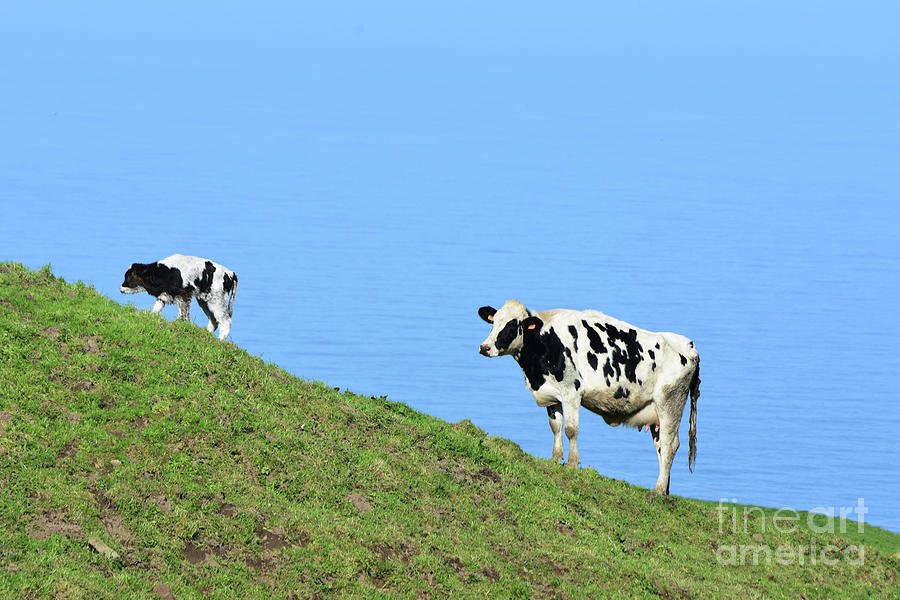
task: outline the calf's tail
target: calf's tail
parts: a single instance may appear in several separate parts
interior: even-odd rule
[[[238,280],[237,276],[233,272],[233,286],[229,300],[227,309],[229,317],[233,317],[233,306],[238,286]]]
[[[689,422],[689,470],[693,472],[696,456],[696,431],[697,403],[700,393],[699,387],[701,382],[699,376],[699,357],[695,367],[690,385],[690,392],[691,402]]]

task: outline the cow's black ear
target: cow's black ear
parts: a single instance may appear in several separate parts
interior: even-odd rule
[[[539,317],[533,316],[529,317],[522,321],[521,325],[523,332],[528,333],[539,333],[543,325],[543,321]]]
[[[484,306],[480,308],[479,307],[478,312],[479,316],[485,321],[489,323],[493,323],[493,318],[497,310],[490,306]]]

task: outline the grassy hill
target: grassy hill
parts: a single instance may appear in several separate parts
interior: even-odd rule
[[[467,421],[450,424],[389,400],[344,393],[296,378],[191,324],[174,322],[115,303],[84,284],[68,284],[50,273],[2,262],[0,280],[0,598],[282,598],[335,597],[404,598],[476,597],[535,598],[900,598],[900,536],[874,527],[837,535],[814,533],[805,526],[774,529],[770,510],[736,526],[715,504],[677,497],[659,498],[645,490],[585,469],[573,471],[526,454],[513,442],[487,435]],[[811,564],[807,549],[830,546],[829,565]],[[850,564],[854,545],[866,543],[863,564]],[[780,565],[773,553],[794,547],[795,557]],[[757,556],[722,564],[732,557],[749,547]],[[761,547],[773,552],[770,566]]]

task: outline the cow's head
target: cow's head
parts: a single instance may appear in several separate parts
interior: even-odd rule
[[[498,310],[488,306],[481,307],[478,311],[479,316],[493,326],[490,334],[479,348],[479,352],[485,356],[492,357],[510,354],[517,354],[521,349],[526,336],[539,332],[542,322],[538,317],[530,316],[528,310],[519,302],[515,300],[509,300]]]
[[[124,294],[133,294],[147,291],[145,288],[146,284],[144,279],[149,265],[140,263],[135,263],[125,272],[124,280],[120,287],[120,292]]]

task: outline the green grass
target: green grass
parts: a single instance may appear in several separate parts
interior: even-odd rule
[[[750,528],[721,526],[716,504],[678,497],[659,498],[647,490],[583,469],[573,471],[526,454],[511,441],[490,436],[468,422],[447,423],[386,399],[341,393],[322,384],[300,380],[189,323],[173,322],[117,304],[84,284],[69,284],[44,271],[3,262],[0,275],[0,598],[159,598],[153,587],[164,584],[179,598],[485,598],[900,598],[900,536],[874,527],[835,535],[813,533],[804,525],[786,533],[762,525],[769,518],[756,515]],[[716,551],[730,547],[809,547],[814,537],[819,548],[834,544],[837,564],[721,564]],[[86,540],[97,535],[119,555],[111,558],[92,549]],[[865,542],[862,565],[851,564],[842,553]]]

